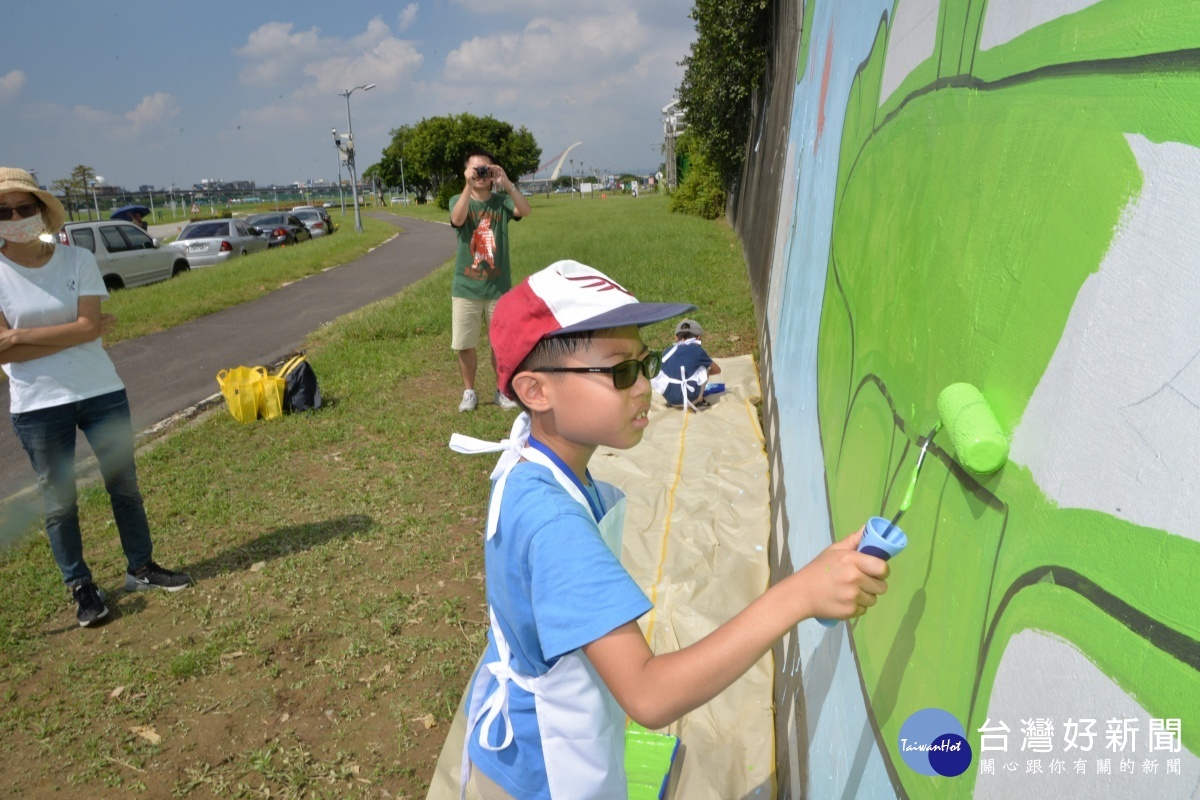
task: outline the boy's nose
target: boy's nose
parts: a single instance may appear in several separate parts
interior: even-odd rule
[[[652,390],[652,386],[649,379],[645,377],[643,372],[639,369],[636,381],[630,389],[632,395],[636,397],[641,397],[649,394]]]

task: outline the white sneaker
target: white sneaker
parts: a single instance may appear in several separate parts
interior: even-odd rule
[[[458,407],[459,412],[467,412],[472,411],[476,408],[477,402],[477,393],[473,390],[465,390],[461,401]]]
[[[506,410],[518,409],[519,405],[501,392],[498,389],[495,394],[495,404]]]

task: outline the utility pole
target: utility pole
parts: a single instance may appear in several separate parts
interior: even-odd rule
[[[358,183],[355,168],[354,147],[351,115],[350,110],[350,96],[357,90],[369,91],[377,85],[372,83],[365,85],[360,85],[338,94],[346,98],[348,126],[346,149],[348,166],[351,176],[355,218],[355,228],[357,232],[362,233],[363,229],[358,199]],[[336,139],[336,129],[334,133]]]

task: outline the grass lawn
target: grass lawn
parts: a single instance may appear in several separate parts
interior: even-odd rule
[[[81,491],[81,515],[89,564],[109,598],[113,618],[97,630],[80,630],[43,535],[33,534],[0,557],[0,581],[6,588],[0,611],[0,796],[39,798],[69,791],[92,797],[423,797],[450,720],[486,636],[480,540],[493,457],[455,456],[446,446],[452,431],[498,440],[510,426],[513,415],[485,402],[472,414],[458,414],[457,366],[449,345],[451,264],[410,288],[323,328],[307,344],[327,405],[318,412],[240,426],[222,408],[160,440],[138,459],[158,560],[195,576],[196,586],[177,595],[127,595],[120,589],[124,563],[102,487]],[[707,349],[716,356],[752,352],[756,336],[749,288],[737,241],[727,225],[667,214],[663,197],[587,199],[533,197],[533,216],[511,227],[515,278],[567,256],[602,269],[644,300],[696,302]],[[659,323],[643,333],[652,348],[669,342],[673,323]],[[479,385],[481,399],[492,397],[493,378],[484,369]],[[409,207],[426,218],[446,219],[444,210]]]

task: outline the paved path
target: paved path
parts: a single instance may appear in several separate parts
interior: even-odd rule
[[[215,375],[221,369],[243,364],[249,366],[273,363],[301,345],[308,333],[344,314],[394,294],[424,276],[453,256],[456,238],[448,225],[377,213],[376,217],[404,227],[403,232],[377,249],[349,263],[288,285],[259,299],[221,311],[171,329],[113,345],[107,349],[129,393],[135,430],[144,430],[218,392]],[[7,380],[0,382],[0,409],[6,417],[0,425],[0,498],[6,498],[36,482],[35,475],[6,415],[9,404]],[[80,435],[79,457],[91,455]]]

